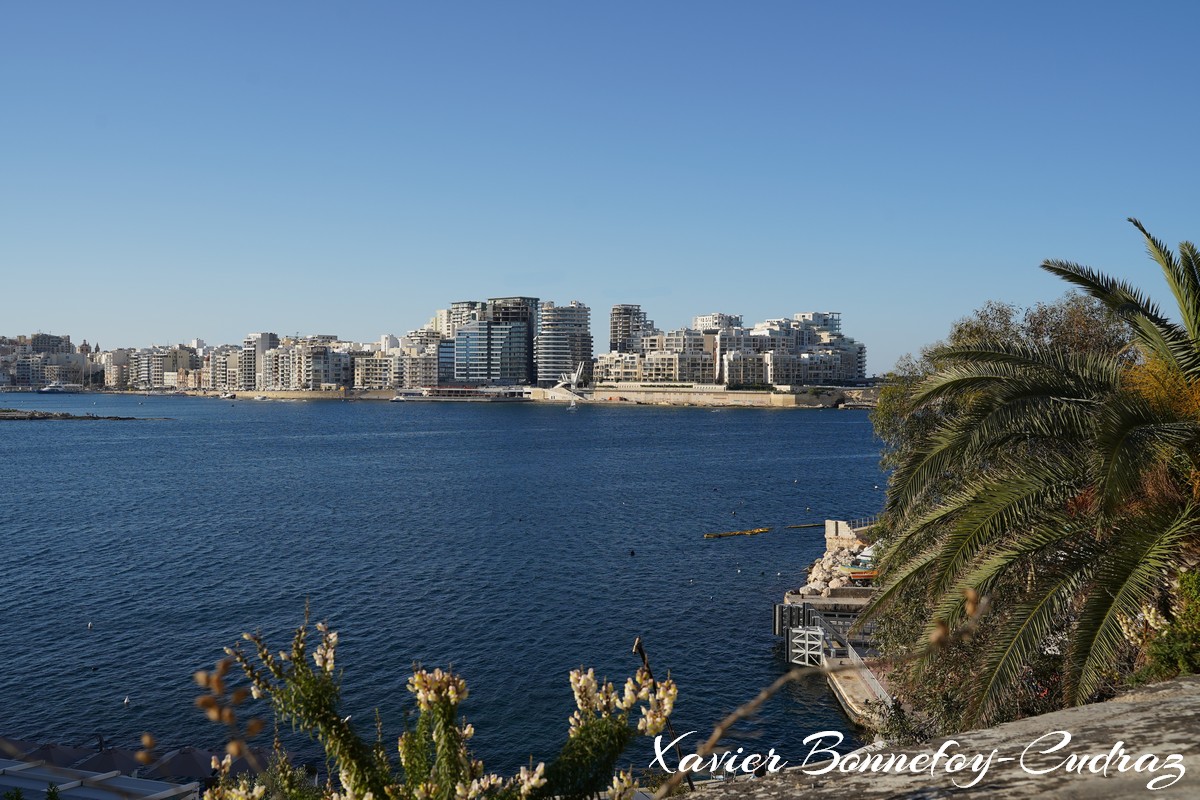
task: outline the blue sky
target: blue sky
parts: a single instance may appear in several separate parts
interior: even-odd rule
[[[361,340],[415,328],[452,300],[519,294],[591,305],[599,350],[607,343],[607,310],[615,303],[639,302],[662,328],[682,326],[696,314],[725,311],[755,320],[807,310],[840,310],[847,333],[867,343],[870,372],[885,372],[898,356],[944,335],[951,322],[991,298],[1025,304],[1056,298],[1064,287],[1036,267],[1045,257],[1075,260],[1131,278],[1166,300],[1159,278],[1125,217],[1136,216],[1168,243],[1200,236],[1194,181],[1198,157],[1197,60],[1190,42],[1200,22],[1200,3],[731,2],[147,3],[113,1],[0,4],[0,335],[50,331],[115,347],[184,341],[235,342],[251,331],[326,332]]]

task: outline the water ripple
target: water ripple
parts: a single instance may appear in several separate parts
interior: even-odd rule
[[[770,607],[824,548],[819,529],[781,530],[749,539],[702,540],[703,531],[789,524],[873,513],[881,503],[876,446],[864,413],[585,408],[572,416],[552,407],[351,403],[228,403],[188,398],[6,397],[6,404],[103,414],[170,416],[169,422],[76,425],[8,425],[0,442],[0,481],[21,491],[5,510],[6,554],[0,565],[0,633],[11,662],[0,675],[0,734],[76,744],[99,731],[117,745],[132,746],[145,729],[167,744],[217,745],[221,734],[193,709],[191,673],[213,662],[245,630],[262,630],[283,646],[307,602],[342,632],[346,711],[366,721],[377,706],[388,734],[398,733],[410,708],[404,686],[413,662],[459,669],[472,686],[464,712],[477,726],[476,754],[502,771],[552,754],[562,741],[572,700],[565,674],[584,663],[617,680],[638,667],[629,650],[634,636],[643,636],[657,671],[670,671],[681,686],[676,728],[703,730],[783,671],[781,647],[770,631]],[[850,727],[821,682],[793,686],[735,732],[735,742],[799,755],[799,739],[813,730]],[[314,747],[301,738],[293,745],[310,757]]]

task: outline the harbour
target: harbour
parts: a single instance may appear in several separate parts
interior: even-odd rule
[[[4,708],[8,736],[77,745],[98,730],[123,747],[150,730],[168,745],[214,746],[221,733],[194,710],[191,672],[211,662],[244,631],[261,629],[282,643],[302,617],[305,603],[342,633],[348,712],[365,721],[378,706],[387,731],[402,728],[410,665],[454,666],[472,689],[463,711],[479,731],[477,753],[489,767],[506,770],[553,752],[561,743],[572,698],[566,672],[584,664],[615,680],[637,669],[629,644],[641,635],[657,670],[670,671],[681,687],[675,722],[682,729],[703,730],[787,669],[780,643],[760,621],[825,546],[817,530],[783,528],[806,523],[805,507],[849,517],[877,508],[878,452],[864,411],[792,415],[752,409],[725,415],[694,408],[589,406],[577,415],[549,403],[488,404],[219,402],[196,397],[86,394],[52,396],[12,393],[5,405],[78,414],[172,417],[154,425],[10,427],[0,445],[0,477],[39,487],[38,499],[17,503],[9,527],[12,545],[0,577],[11,590],[0,602],[0,625],[30,656],[0,680],[3,696],[18,696],[25,685],[40,685],[37,702]],[[789,744],[816,725],[855,731],[826,687],[799,687],[734,733],[731,741]],[[705,541],[702,533],[770,527],[769,534]]]

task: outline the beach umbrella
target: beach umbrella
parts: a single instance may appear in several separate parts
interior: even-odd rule
[[[177,750],[167,753],[160,760],[149,767],[145,774],[146,777],[156,777],[160,778],[171,777],[199,779],[210,777],[213,773],[212,762],[214,752],[193,747],[184,747]]]
[[[65,768],[70,766],[94,753],[92,749],[69,747],[51,743],[42,745],[25,753],[21,759],[25,761],[43,761],[53,766]]]
[[[0,737],[0,758],[13,759],[20,759],[24,753],[34,749],[40,744],[38,742],[13,739],[6,737]]]
[[[270,762],[272,755],[270,750],[259,748],[255,748],[251,751],[254,757],[254,764],[245,755],[232,761],[230,771],[230,775],[236,775],[244,773],[256,774],[266,769]]]
[[[116,771],[126,774],[131,774],[144,766],[136,758],[136,751],[127,749],[115,748],[106,748],[105,750],[94,753],[77,764],[75,768],[80,770],[101,773]]]

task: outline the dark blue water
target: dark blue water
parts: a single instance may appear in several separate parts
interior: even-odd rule
[[[570,415],[561,406],[400,403],[266,402],[105,395],[41,396],[7,394],[0,406],[173,418],[138,422],[0,422],[3,556],[0,560],[0,735],[81,745],[98,732],[117,745],[134,746],[142,731],[153,731],[164,744],[219,745],[222,733],[194,708],[193,672],[212,664],[246,630],[262,629],[282,650],[308,601],[341,635],[337,666],[344,669],[346,709],[370,734],[378,706],[389,743],[401,732],[410,697],[404,687],[414,662],[457,669],[471,688],[462,712],[476,727],[473,752],[498,772],[552,756],[562,742],[573,703],[566,673],[583,664],[620,682],[639,665],[629,648],[640,634],[657,674],[671,673],[680,686],[675,728],[702,732],[784,671],[780,642],[771,633],[771,607],[823,550],[822,529],[781,530],[784,525],[866,515],[880,508],[878,450],[865,412],[585,407]],[[802,759],[802,736],[827,728],[854,733],[822,682],[791,687],[733,733],[734,744]],[[704,541],[702,533],[762,526],[777,528],[765,535]]]

